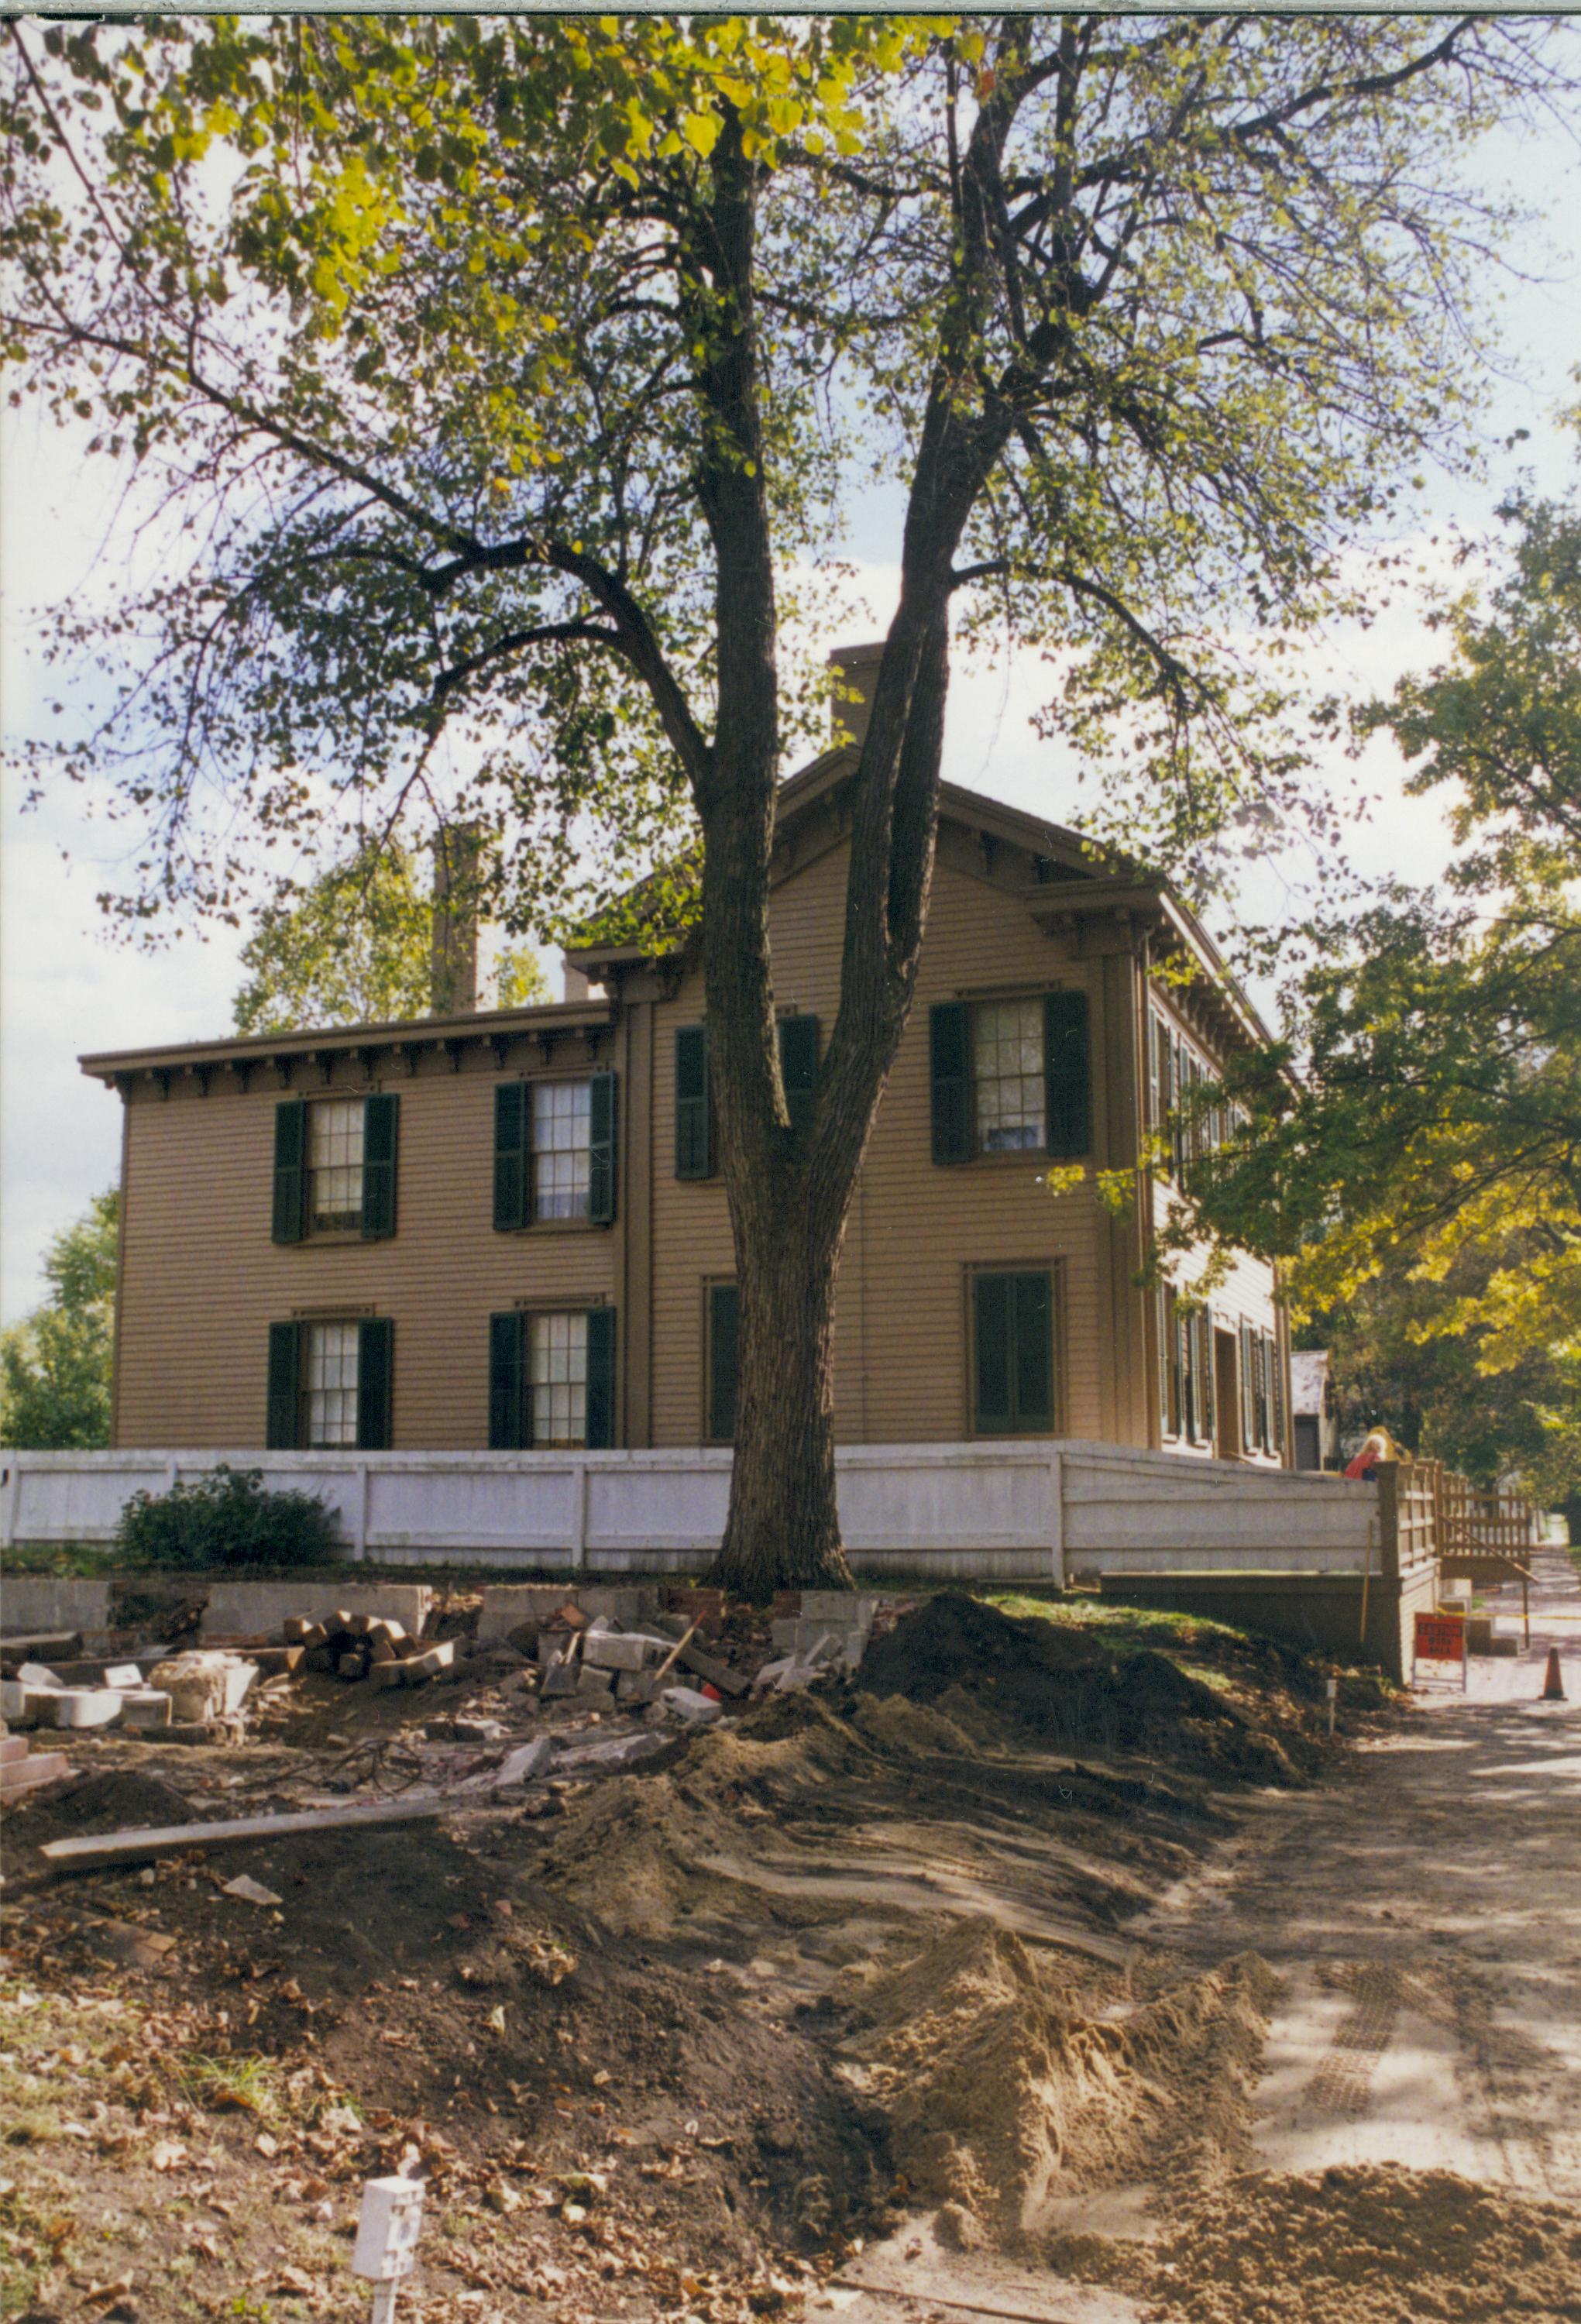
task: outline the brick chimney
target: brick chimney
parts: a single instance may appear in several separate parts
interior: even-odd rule
[[[837,743],[848,736],[852,747],[859,749],[864,742],[885,646],[883,641],[840,648],[830,655],[827,667],[850,699],[831,698],[832,742]]]
[[[430,965],[430,1007],[433,1016],[443,1018],[474,1012],[478,1007],[478,917],[479,877],[483,839],[480,828],[473,825],[441,825],[432,841],[434,899]]]

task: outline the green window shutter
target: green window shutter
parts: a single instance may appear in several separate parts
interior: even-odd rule
[[[522,1080],[499,1083],[495,1087],[493,1225],[496,1231],[510,1231],[529,1225],[530,1219],[529,1157],[531,1118],[531,1084]]]
[[[1050,1433],[1053,1425],[1053,1388],[1051,1280],[1045,1273],[1026,1273],[1013,1277],[1014,1424],[1021,1431]]]
[[[1250,1324],[1243,1323],[1239,1331],[1242,1452],[1248,1452],[1255,1451],[1257,1441],[1255,1388],[1255,1335]]]
[[[614,1221],[616,1207],[616,1075],[611,1072],[593,1074],[590,1084],[589,1172],[588,1217],[594,1222],[607,1224]]]
[[[1200,1412],[1202,1439],[1211,1443],[1216,1434],[1216,1386],[1214,1359],[1214,1333],[1210,1311],[1203,1308],[1197,1318],[1199,1343],[1199,1369],[1200,1383]]]
[[[1154,1081],[1156,1102],[1153,1126],[1163,1140],[1168,1130],[1170,1113],[1174,1102],[1173,1081],[1173,1048],[1169,1026],[1160,1018],[1154,1020]]]
[[[1195,1442],[1199,1434],[1199,1405],[1194,1358],[1193,1332],[1194,1319],[1190,1313],[1177,1304],[1175,1314],[1177,1360],[1181,1384],[1179,1408],[1181,1435],[1187,1441]]]
[[[306,1102],[299,1098],[280,1101],[275,1106],[271,1239],[277,1243],[293,1243],[303,1240],[305,1221],[306,1167]]]
[[[587,1449],[611,1449],[616,1442],[615,1412],[616,1316],[613,1307],[602,1306],[586,1312],[586,1367],[584,1443]]]
[[[677,1027],[675,1037],[675,1176],[684,1180],[703,1180],[712,1176],[711,1094],[706,1025]]]
[[[364,1099],[363,1197],[361,1231],[364,1239],[382,1239],[394,1235],[396,1222],[396,1174],[400,1096],[394,1093],[372,1093]]]
[[[265,1441],[267,1449],[298,1449],[299,1435],[299,1378],[300,1327],[297,1323],[271,1323],[268,1328],[267,1404]]]
[[[1068,990],[1049,993],[1044,999],[1044,1047],[1047,1117],[1047,1151],[1052,1157],[1072,1159],[1086,1156],[1091,1149],[1090,1043],[1089,1001],[1085,991]]]
[[[961,1001],[934,1004],[930,1010],[930,1045],[932,1128],[932,1159],[938,1165],[964,1163],[972,1157],[972,1140],[969,1005]]]
[[[1014,1425],[1012,1393],[1013,1370],[1011,1337],[1013,1327],[1011,1277],[981,1274],[974,1279],[975,1396],[975,1429],[979,1433],[1007,1432]]]
[[[1277,1334],[1270,1336],[1268,1341],[1273,1427],[1273,1442],[1270,1448],[1282,1459],[1284,1455],[1286,1425],[1284,1379]]]
[[[359,1450],[389,1450],[391,1446],[393,1324],[389,1317],[366,1317],[359,1323],[357,1443]]]
[[[525,1370],[525,1315],[519,1311],[491,1314],[489,1321],[489,1380],[488,1439],[490,1450],[524,1450],[528,1441],[524,1390]]]
[[[786,1099],[793,1141],[798,1151],[804,1151],[811,1134],[816,1102],[819,1059],[819,1019],[815,1014],[800,1014],[780,1019],[777,1027],[780,1069]]]
[[[1173,1370],[1171,1343],[1170,1294],[1162,1283],[1155,1291],[1154,1315],[1157,1347],[1159,1418],[1161,1437],[1175,1434],[1173,1397]]]
[[[711,1442],[733,1443],[736,1428],[739,1370],[740,1294],[736,1283],[718,1283],[709,1286],[707,1312],[708,1406],[706,1435]]]

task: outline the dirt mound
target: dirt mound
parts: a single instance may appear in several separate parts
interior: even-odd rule
[[[946,2225],[959,2241],[962,2215],[996,2241],[1015,2246],[1033,2231],[1043,2198],[1160,2170],[1173,2175],[1238,2155],[1245,2096],[1260,2049],[1273,1981],[1264,1964],[1249,1959],[1181,1981],[1146,2000],[1131,1999],[1125,1976],[1026,1946],[1016,1934],[976,1923],[949,1927],[890,1970],[849,1970],[832,1997],[850,2027],[840,2048],[849,2079],[887,2115],[896,2163],[920,2197],[951,2210]]]
[[[1266,1783],[1300,1783],[1301,1775],[1282,1745],[1271,1735],[1251,1729],[1239,1710],[1165,1655],[1144,1646],[1115,1653],[1088,1634],[1052,1619],[1014,1618],[962,1593],[942,1592],[927,1600],[870,1646],[862,1665],[859,1685],[870,1694],[935,1706],[981,1739],[1035,1737],[1072,1751],[1094,1748],[1127,1753],[1146,1753]]]
[[[185,1794],[160,1779],[132,1771],[115,1771],[89,1775],[62,1790],[31,1802],[7,1818],[14,1843],[34,1848],[59,1838],[127,1828],[168,1826],[190,1821],[198,1812]]]
[[[1152,2255],[1151,2291],[1159,2318],[1200,2324],[1483,2324],[1487,2318],[1521,2319],[1524,2324],[1571,2324],[1581,2316],[1581,2228],[1573,2213],[1557,2205],[1524,2200],[1439,2171],[1413,2172],[1398,2166],[1348,2166],[1294,2178],[1249,2173],[1185,2209]]]

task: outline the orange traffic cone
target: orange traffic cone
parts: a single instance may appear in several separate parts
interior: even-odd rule
[[[1562,1702],[1567,1700],[1562,1680],[1559,1649],[1552,1646],[1549,1650],[1544,1687],[1540,1699],[1544,1702]]]

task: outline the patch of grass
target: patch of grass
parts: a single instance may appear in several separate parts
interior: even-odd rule
[[[112,1544],[79,1543],[17,1542],[5,1551],[5,1568],[9,1575],[41,1575],[63,1578],[101,1578],[114,1572],[123,1562]]]
[[[262,2119],[273,2118],[281,2109],[279,2061],[255,2054],[212,2056],[191,2052],[172,2061],[172,2077],[189,2101],[211,2111],[233,2109],[252,2113]]]
[[[58,2270],[68,2255],[78,2226],[74,2215],[41,2198],[44,2190],[7,2184],[0,2193],[0,2319],[19,2316],[36,2306],[42,2278]]]
[[[1249,1634],[1235,1627],[1197,1615],[1159,1609],[1129,1607],[1088,1595],[987,1590],[974,1593],[1014,1618],[1036,1618],[1096,1633],[1103,1644],[1115,1646],[1144,1646],[1174,1652],[1209,1639],[1218,1639],[1239,1646],[1247,1644]]]

